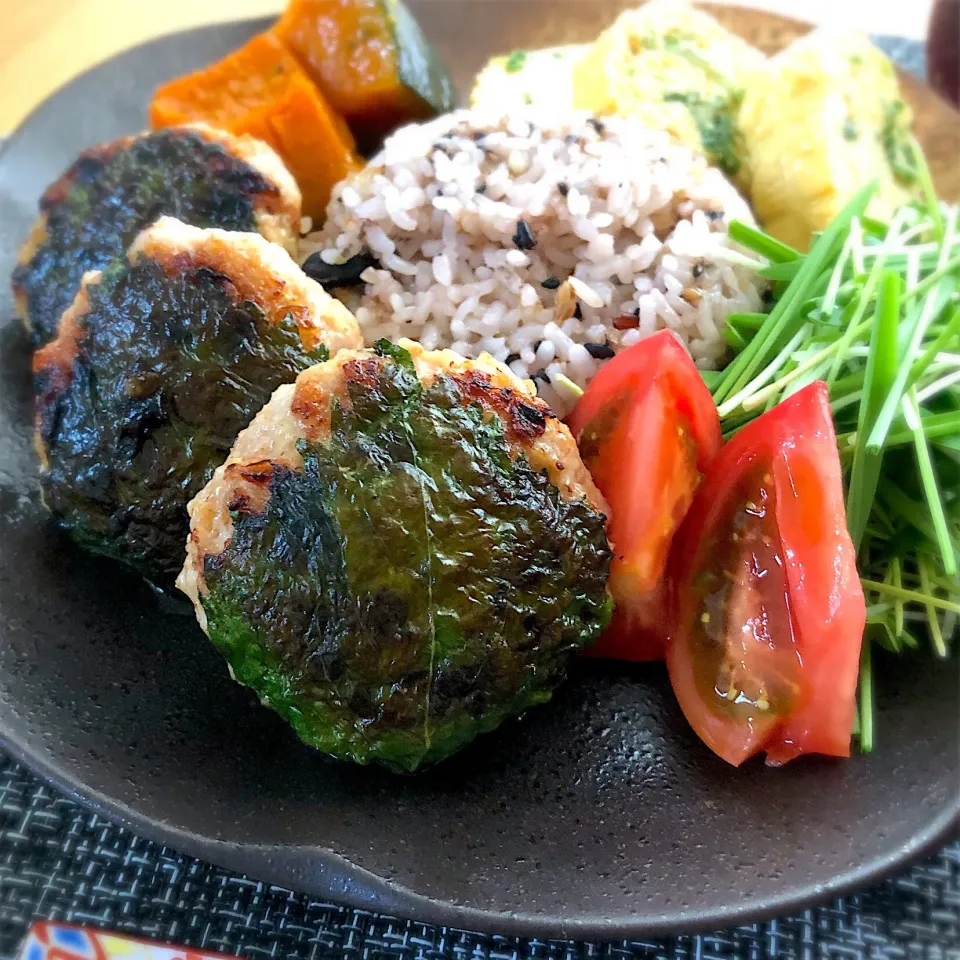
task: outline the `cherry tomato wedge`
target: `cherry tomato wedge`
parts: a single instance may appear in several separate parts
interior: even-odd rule
[[[690,504],[702,475],[720,447],[721,435],[717,411],[710,394],[686,350],[670,331],[660,331],[618,354],[602,367],[566,420],[579,445],[582,458],[611,508],[607,531],[615,553],[611,567],[610,588],[617,607],[610,626],[587,655],[637,661],[663,658],[668,627],[666,595],[662,581],[671,541]]]
[[[677,536],[668,571],[672,591],[675,626],[665,654],[671,682],[685,716],[701,738],[717,755],[735,765],[764,750],[769,764],[782,764],[805,752],[849,757],[861,641],[867,612],[845,519],[840,463],[825,383],[813,383],[748,425],[723,447],[707,474]]]

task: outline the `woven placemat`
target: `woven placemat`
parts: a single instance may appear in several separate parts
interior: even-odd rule
[[[960,959],[960,842],[873,889],[788,918],[666,940],[573,943],[484,935],[388,918],[331,904],[233,874],[150,843],[88,811],[39,780],[16,763],[0,755],[0,960],[12,958],[32,918],[63,920],[241,956],[312,960],[319,957],[390,958],[398,960],[519,960],[523,958],[611,958],[627,956],[678,958],[855,958],[853,957]]]

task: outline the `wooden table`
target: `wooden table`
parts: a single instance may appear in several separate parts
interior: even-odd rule
[[[0,29],[0,134],[10,132],[31,109],[70,78],[111,55],[153,37],[198,25],[230,19],[239,19],[272,14],[282,8],[284,0],[1,0],[3,25]]]
[[[205,23],[273,14],[281,8],[284,0],[1,0],[3,25],[0,31],[0,135],[7,133],[40,101],[74,75],[117,52],[152,37]],[[896,34],[923,39],[933,0],[782,0],[739,0],[741,5],[767,8],[820,23],[855,24],[877,33]],[[591,2],[587,0],[543,0],[544,4],[566,2]],[[454,3],[458,0],[434,0],[438,3]],[[510,0],[488,0],[492,3]]]

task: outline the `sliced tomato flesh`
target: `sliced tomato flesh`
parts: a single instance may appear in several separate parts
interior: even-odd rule
[[[757,465],[738,485],[714,528],[719,535],[703,538],[689,570],[693,589],[684,593],[691,601],[677,614],[684,619],[694,686],[684,685],[677,690],[684,713],[697,715],[696,727],[713,751],[735,765],[756,751],[780,721],[793,708],[799,689],[799,663],[788,597],[788,590],[774,513],[774,488],[761,465]],[[724,727],[732,721],[744,729],[744,737],[732,745]]]
[[[713,401],[690,357],[672,334],[665,330],[627,349],[602,368],[568,419],[584,461],[609,505],[608,533],[614,552],[609,585],[617,607],[611,625],[587,655],[633,660],[662,659],[669,625],[663,576],[672,539],[692,501],[703,472],[720,445],[719,421]]]
[[[680,705],[694,729],[714,752],[734,765],[764,750],[770,763],[781,763],[807,752],[849,756],[859,651],[866,612],[844,514],[839,462],[824,386],[812,385],[740,432],[716,458],[680,531],[670,564],[675,623],[667,651],[668,670]]]

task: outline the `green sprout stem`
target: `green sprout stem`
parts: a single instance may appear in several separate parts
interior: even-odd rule
[[[938,657],[947,655],[960,618],[960,236],[957,208],[937,203],[926,165],[919,157],[916,178],[925,200],[899,209],[887,225],[863,215],[873,189],[864,187],[804,254],[782,244],[755,227],[734,223],[729,234],[738,244],[769,263],[760,274],[771,280],[772,305],[768,314],[731,314],[726,338],[737,354],[724,371],[709,377],[725,440],[812,380],[826,379],[846,489],[846,514],[867,604],[868,639],[864,638],[857,715],[861,747],[868,751],[875,741],[871,641],[897,653],[919,648],[919,631],[924,629]]]

